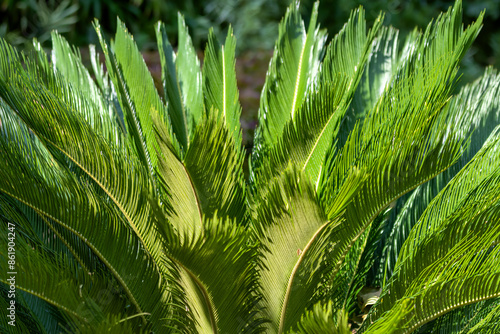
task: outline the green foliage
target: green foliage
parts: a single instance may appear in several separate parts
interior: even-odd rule
[[[0,245],[8,245],[15,230],[15,271],[16,331],[40,333],[68,332],[89,333],[408,333],[413,332],[478,333],[498,330],[500,290],[500,75],[492,67],[453,96],[458,80],[458,66],[480,30],[483,14],[464,29],[460,0],[421,32],[416,30],[401,42],[397,29],[384,26],[382,14],[368,30],[365,11],[359,7],[327,45],[327,33],[318,26],[319,4],[315,4],[308,25],[301,19],[298,2],[291,5],[280,24],[279,34],[264,86],[248,179],[244,175],[245,162],[240,123],[241,109],[235,71],[236,39],[230,26],[222,45],[210,30],[202,68],[183,17],[179,15],[178,49],[174,52],[165,23],[156,24],[163,90],[160,94],[131,34],[119,19],[115,36],[109,43],[99,22],[93,24],[104,55],[106,71],[94,47],[90,48],[92,71],[84,66],[79,52],[56,32],[52,33],[52,54],[48,57],[37,40],[27,56],[0,39]],[[10,304],[9,254],[4,246],[0,251],[0,307]],[[5,316],[0,321],[1,332],[13,331]]]

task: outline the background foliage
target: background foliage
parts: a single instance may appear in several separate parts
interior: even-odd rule
[[[15,45],[30,44],[31,38],[36,37],[43,43],[49,40],[51,30],[56,29],[72,44],[85,45],[98,42],[91,27],[92,19],[97,18],[102,23],[102,27],[109,35],[116,31],[116,16],[129,23],[129,28],[140,48],[156,48],[156,40],[151,23],[162,20],[169,35],[175,36],[177,32],[177,12],[182,11],[196,47],[202,48],[206,40],[206,31],[213,26],[220,40],[225,36],[229,23],[233,26],[236,37],[241,41],[237,46],[240,51],[255,49],[271,49],[282,14],[290,4],[290,0],[200,0],[167,1],[155,0],[50,0],[46,1],[34,0],[1,0],[0,5],[0,36],[6,38],[8,42]],[[328,30],[330,37],[337,33],[348,18],[351,10],[361,5],[365,8],[368,24],[372,23],[381,11],[385,12],[385,24],[397,26],[403,36],[416,27],[423,28],[427,25],[429,19],[448,9],[454,2],[450,0],[439,1],[411,0],[370,1],[366,0],[323,0],[320,4],[318,21]],[[464,23],[468,24],[474,20],[482,10],[486,9],[483,31],[475,44],[472,54],[474,61],[484,66],[497,63],[500,55],[500,33],[496,21],[500,15],[500,0],[464,1]],[[313,6],[314,0],[302,0],[301,13],[307,23]]]
[[[243,142],[250,149],[259,106],[259,98],[278,28],[279,21],[291,0],[177,0],[173,1],[151,0],[0,0],[0,35],[13,45],[28,48],[32,47],[31,38],[36,37],[43,46],[50,47],[50,32],[57,29],[72,45],[84,46],[98,43],[91,23],[95,17],[100,21],[105,35],[110,36],[116,31],[116,17],[120,17],[128,26],[144,56],[158,86],[160,82],[161,72],[153,24],[160,20],[164,22],[167,34],[172,37],[171,44],[177,46],[177,12],[183,13],[195,47],[199,50],[204,49],[208,29],[212,27],[219,40],[223,40],[230,24],[237,38],[237,75],[242,107]],[[385,24],[398,27],[402,39],[416,27],[423,29],[431,18],[448,9],[455,1],[401,0],[322,0],[320,4],[318,21],[322,27],[327,29],[329,36],[334,36],[348,19],[351,10],[361,5],[365,8],[367,21],[370,26],[381,11],[385,12]],[[484,8],[486,13],[480,35],[462,61],[461,71],[463,76],[460,85],[472,81],[481,75],[485,66],[492,65],[497,67],[500,63],[500,31],[496,22],[500,16],[500,0],[464,1],[464,24],[470,24]],[[307,24],[315,0],[302,0],[301,13]],[[89,65],[86,50],[82,50],[84,61]]]

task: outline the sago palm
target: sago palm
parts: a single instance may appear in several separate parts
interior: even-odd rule
[[[400,42],[397,29],[383,26],[381,15],[368,31],[362,8],[354,11],[343,29],[327,44],[327,34],[317,26],[318,3],[306,29],[295,2],[283,18],[263,90],[248,177],[244,172],[245,159],[239,120],[241,111],[235,73],[235,39],[230,28],[222,45],[210,31],[202,68],[181,15],[179,19],[178,50],[173,49],[160,22],[156,27],[164,91],[159,93],[132,37],[120,21],[114,39],[109,43],[95,23],[105,61],[105,70],[94,47],[90,46],[91,72],[83,66],[79,53],[54,31],[50,56],[34,41],[35,51],[28,57],[0,41],[0,197],[1,239],[0,308],[15,317],[1,316],[1,332],[32,333],[349,333],[494,333],[500,331],[500,184],[499,75],[491,68],[475,82],[457,89],[459,63],[480,30],[482,17],[464,29],[460,1],[422,31],[416,30]],[[14,299],[15,312],[8,311]]]

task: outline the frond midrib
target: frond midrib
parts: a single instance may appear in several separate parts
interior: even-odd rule
[[[190,270],[180,261],[174,257],[167,253],[166,252],[166,256],[184,270],[184,271],[195,284],[202,294],[204,302],[207,307],[209,311],[209,317],[212,329],[214,334],[218,334],[218,329],[215,315],[214,311],[215,307],[210,299],[209,294],[202,282],[198,278],[194,273]]]
[[[282,334],[284,330],[285,318],[287,309],[287,305],[289,300],[293,283],[294,278],[299,268],[302,263],[306,253],[309,250],[313,243],[323,230],[327,226],[332,222],[328,221],[322,225],[315,233],[308,242],[306,246],[300,255],[293,269],[288,282],[284,299],[280,314],[278,334]],[[337,224],[341,224],[340,220]]]
[[[49,218],[59,224],[59,225],[73,233],[89,247],[96,255],[106,266],[111,272],[115,278],[120,284],[124,289],[128,297],[136,308],[139,314],[143,314],[144,313],[130,290],[125,282],[116,270],[107,259],[103,256],[99,250],[95,248],[93,244],[86,238],[77,231],[72,228],[43,210],[29,203],[2,188],[2,192],[26,205],[32,209],[37,213],[42,216]],[[144,324],[147,320],[143,317],[142,317]]]
[[[391,198],[378,209],[372,216],[367,219],[365,224],[361,228],[359,232],[351,239],[349,243],[345,249],[342,253],[339,259],[331,273],[330,285],[339,270],[341,265],[343,262],[347,253],[357,240],[363,233],[367,227],[384,209],[388,205],[395,200],[406,194],[417,187],[427,182],[432,179],[439,174],[446,170],[449,166],[443,168],[437,172],[422,180],[421,182],[411,186],[397,194]]]
[[[493,298],[500,297],[500,291],[478,298],[461,303],[454,304],[451,307],[445,308],[438,312],[420,321],[404,331],[403,334],[407,334],[411,333],[425,323],[427,323],[447,313],[456,309],[472,304],[483,301]]]
[[[79,314],[54,300],[49,298],[43,294],[38,293],[32,290],[29,290],[17,284],[15,284],[16,289],[23,291],[40,299],[56,307],[57,308],[62,310],[81,320],[86,323],[88,323],[88,319],[84,318]],[[2,278],[0,278],[0,282],[7,285],[10,285],[11,283],[7,281]]]

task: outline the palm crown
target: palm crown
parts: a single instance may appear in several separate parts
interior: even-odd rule
[[[401,333],[433,331],[479,333],[498,330],[500,310],[500,192],[499,75],[492,69],[454,95],[460,61],[480,30],[482,17],[464,30],[460,1],[421,32],[416,30],[401,43],[396,29],[383,26],[381,16],[368,31],[362,8],[353,11],[348,22],[327,46],[327,34],[317,26],[317,3],[306,30],[295,2],[283,18],[263,90],[248,179],[242,170],[245,162],[239,120],[241,111],[235,73],[235,39],[230,28],[222,46],[210,31],[202,69],[182,18],[179,14],[179,46],[175,53],[160,22],[156,28],[162,71],[163,94],[159,93],[133,39],[120,21],[113,42],[105,40],[96,21],[95,26],[105,58],[106,72],[93,45],[91,51],[92,74],[83,66],[79,53],[54,31],[52,35],[53,48],[50,59],[35,40],[35,52],[28,58],[0,40],[0,216],[4,230],[15,230],[15,292],[17,332],[60,332],[301,333]],[[10,300],[7,266],[11,254],[2,246],[1,308],[8,308]],[[3,332],[14,329],[4,316],[0,322]],[[2,231],[3,246],[13,238]]]

